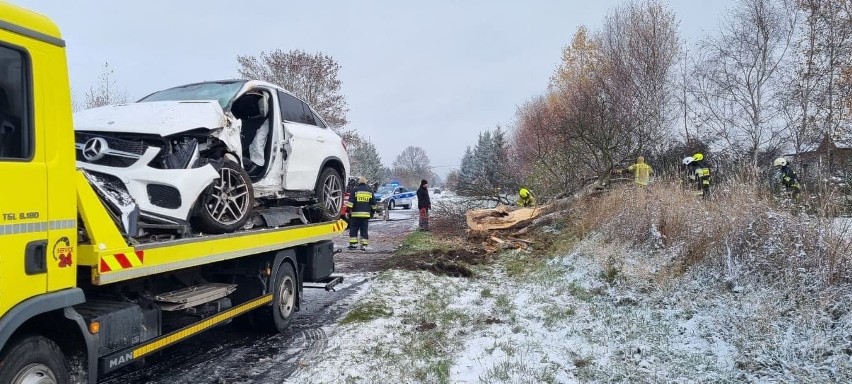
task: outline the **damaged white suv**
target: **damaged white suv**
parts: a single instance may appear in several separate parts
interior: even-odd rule
[[[256,224],[274,226],[285,224],[289,216],[280,214],[290,208],[319,203],[326,219],[338,219],[343,200],[343,183],[349,171],[349,160],[342,140],[309,105],[282,88],[262,81],[232,80],[190,84],[155,92],[134,103],[96,108],[75,113],[77,166],[83,170],[112,208],[128,235],[135,236],[143,232],[141,228],[191,227],[204,232],[223,233]]]

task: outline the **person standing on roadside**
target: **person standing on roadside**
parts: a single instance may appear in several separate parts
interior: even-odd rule
[[[349,218],[349,232],[350,236],[348,249],[357,249],[359,240],[358,236],[360,231],[361,250],[367,250],[369,242],[368,228],[370,219],[374,216],[376,209],[376,204],[375,199],[370,187],[367,184],[366,178],[362,176],[358,180],[358,184],[350,195],[346,205],[348,209],[347,215]]]
[[[431,204],[428,189],[428,183],[425,179],[421,181],[420,186],[416,193],[418,201],[419,219],[419,229],[425,231],[429,231],[429,227],[428,223],[429,219],[429,211],[431,208]]]

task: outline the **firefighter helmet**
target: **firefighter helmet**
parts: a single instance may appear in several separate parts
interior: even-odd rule
[[[702,153],[697,153],[692,156],[692,157],[694,161],[702,161],[704,157]]]
[[[787,165],[787,160],[783,157],[779,157],[774,160],[774,166],[777,167],[782,167]]]
[[[521,188],[519,191],[519,196],[523,198],[525,198],[529,196],[529,190],[525,188]]]
[[[683,165],[688,165],[694,161],[694,158],[691,156],[686,156],[682,161]]]

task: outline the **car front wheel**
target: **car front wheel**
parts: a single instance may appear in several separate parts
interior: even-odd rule
[[[200,198],[200,204],[197,210],[197,219],[202,230],[212,233],[223,233],[232,232],[242,227],[250,217],[254,204],[254,200],[252,184],[249,176],[244,169],[232,161],[226,159],[219,171],[219,178],[212,183],[202,194]]]
[[[319,177],[315,191],[315,196],[323,212],[323,216],[324,220],[335,220],[339,218],[343,202],[343,197],[344,193],[342,180],[340,175],[334,168],[325,168]]]

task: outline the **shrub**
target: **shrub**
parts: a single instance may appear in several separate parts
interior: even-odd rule
[[[576,230],[583,236],[592,232],[601,234],[605,241],[624,242],[648,248],[650,252],[664,248],[672,258],[664,269],[659,272],[662,278],[681,275],[690,267],[699,263],[710,264],[732,278],[745,273],[755,273],[776,283],[794,283],[819,289],[836,284],[852,282],[850,233],[852,228],[839,228],[831,225],[831,219],[788,212],[767,195],[766,189],[754,183],[738,182],[714,186],[711,197],[705,200],[671,181],[662,181],[643,188],[632,186],[617,187],[605,194],[597,197],[589,197],[577,204]],[[809,281],[803,281],[802,275],[807,275]]]

